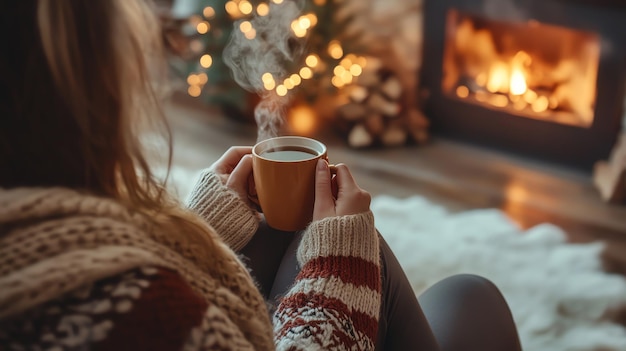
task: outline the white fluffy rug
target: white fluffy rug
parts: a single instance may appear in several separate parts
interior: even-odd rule
[[[373,199],[372,206],[378,228],[394,251],[417,294],[441,279],[457,273],[474,273],[492,280],[501,290],[512,310],[525,351],[626,351],[626,328],[611,321],[612,315],[626,307],[626,280],[621,276],[608,274],[602,271],[599,254],[602,249],[602,243],[580,244],[568,244],[561,229],[549,224],[544,224],[525,231],[521,230],[500,210],[477,210],[453,214],[419,196],[402,199],[380,196]],[[182,199],[189,192],[196,173],[175,167],[171,173],[172,188]]]
[[[607,274],[602,271],[599,256],[602,247],[601,243],[581,244],[568,244],[561,229],[549,224],[543,224],[525,231],[521,230],[500,210],[477,210],[454,214],[417,196],[401,199],[382,196],[374,199],[372,204],[377,226],[394,251],[405,270],[417,294],[444,277],[458,273],[475,273],[492,280],[501,290],[510,306],[518,328],[524,351],[626,350],[626,328],[609,320],[616,311],[626,306],[626,281],[622,276]]]

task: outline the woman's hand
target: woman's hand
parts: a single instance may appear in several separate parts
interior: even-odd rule
[[[256,196],[256,189],[254,183],[252,171],[252,147],[248,146],[233,146],[226,151],[209,169],[219,176],[224,185],[238,193],[242,200],[251,206],[253,206],[249,198]]]
[[[336,175],[332,177],[326,160],[319,160],[317,165],[316,174],[315,205],[314,203],[313,221],[330,217],[357,214],[370,211],[371,196],[368,192],[362,189],[357,185],[345,163],[336,165]]]

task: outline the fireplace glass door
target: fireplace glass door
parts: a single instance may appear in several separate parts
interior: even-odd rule
[[[596,85],[600,55],[600,41],[597,34],[533,21],[524,22],[498,21],[463,13],[452,8],[447,15],[443,62],[442,90],[448,96],[491,109],[502,110],[510,115],[532,118],[548,122],[565,124],[585,128],[593,124],[596,95]]]

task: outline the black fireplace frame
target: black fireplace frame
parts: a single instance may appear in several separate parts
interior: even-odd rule
[[[626,2],[618,0],[424,0],[424,60],[420,73],[421,89],[424,109],[431,122],[433,134],[487,146],[574,168],[590,171],[596,161],[607,158],[617,139],[622,122],[626,92]],[[600,37],[601,51],[597,80],[597,93],[594,114],[594,121],[590,128],[583,128],[516,116],[501,111],[497,111],[447,96],[442,90],[442,65],[444,52],[446,17],[450,8],[472,15],[490,18],[494,20],[527,21],[535,20],[544,23],[597,33]],[[489,3],[505,1],[525,11],[514,13],[489,14],[486,9]]]

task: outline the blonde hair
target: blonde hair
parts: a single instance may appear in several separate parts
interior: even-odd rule
[[[172,235],[171,239],[179,242],[207,272],[218,271],[235,274],[237,270],[210,259],[220,257],[229,261],[232,254],[202,220],[184,208],[165,192],[164,181],[154,176],[144,155],[139,136],[139,128],[149,122],[161,132],[169,149],[168,167],[171,163],[171,137],[154,84],[165,75],[159,23],[154,10],[146,0],[26,0],[5,2],[0,6],[1,26],[14,26],[12,33],[0,35],[15,35],[6,55],[0,58],[0,89],[9,93],[0,95],[0,186],[8,188],[22,186],[38,187],[59,186],[82,190],[118,200],[132,210],[143,214],[155,224]]]
[[[149,63],[159,59],[160,46],[158,22],[144,1],[130,0],[91,1],[65,0],[38,1],[37,20],[43,51],[56,86],[83,138],[84,150],[87,170],[85,182],[88,188],[118,198],[128,197],[129,201],[134,203],[151,202],[154,193],[162,194],[142,154],[136,128],[141,121],[163,121],[158,99],[153,92]],[[171,139],[169,131],[165,128],[165,135],[171,152]],[[142,178],[137,177],[136,170],[141,172]]]
[[[202,219],[184,208],[165,192],[164,181],[154,176],[143,153],[139,137],[140,121],[152,122],[163,133],[169,149],[168,164],[171,164],[171,136],[153,84],[164,70],[159,24],[154,12],[144,0],[21,0],[0,2],[0,42],[7,43],[0,58],[0,187],[66,187],[117,200],[133,212],[142,214],[147,220],[146,230],[153,239],[165,244],[209,274],[234,293],[240,294],[243,301],[254,302],[264,307],[260,294],[249,295],[256,288],[249,274],[230,249]],[[262,341],[264,346],[272,345],[272,336],[264,326],[269,325],[269,314],[263,313],[255,318],[238,322],[245,336]]]

